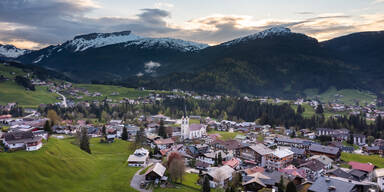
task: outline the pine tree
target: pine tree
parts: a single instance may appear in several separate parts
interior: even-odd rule
[[[91,154],[91,150],[89,144],[89,139],[88,135],[87,130],[86,128],[82,128],[80,136],[80,148],[84,151],[85,151],[90,154]]]
[[[103,125],[102,130],[102,134],[105,138],[106,136],[106,127],[107,126]]]
[[[295,185],[291,180],[287,185],[286,192],[297,192],[297,190]]]
[[[301,114],[305,111],[304,110],[301,105],[298,105],[297,109],[297,113],[300,114]]]
[[[202,189],[203,192],[210,192],[211,190],[210,186],[210,182],[208,176],[204,176],[204,179]]]
[[[121,139],[126,141],[127,139],[128,141],[128,134],[126,126],[125,128],[124,126],[123,131],[121,137]]]
[[[217,167],[218,165],[218,157],[216,153],[214,160],[214,166]]]
[[[50,122],[48,120],[46,121],[45,122],[43,130],[44,128],[44,132],[45,130],[48,134],[52,134],[52,130]]]
[[[222,156],[221,152],[219,152],[217,160],[218,164],[218,165],[222,165]]]
[[[164,138],[167,138],[166,129],[164,125],[164,121],[162,119],[160,122],[159,132],[158,130],[158,135]]]
[[[316,113],[319,114],[323,114],[324,110],[322,106],[322,104],[319,104],[316,109]]]

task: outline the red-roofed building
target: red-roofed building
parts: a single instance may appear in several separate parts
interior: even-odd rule
[[[372,172],[375,166],[376,165],[374,165],[370,163],[366,163],[354,162],[353,161],[348,163],[352,168],[353,169],[360,170],[365,172],[370,173]]]
[[[240,163],[238,159],[234,158],[230,159],[232,160],[225,161],[224,160],[223,165],[227,165],[233,168],[234,169],[238,168],[238,167]]]

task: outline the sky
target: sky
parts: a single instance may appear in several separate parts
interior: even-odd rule
[[[113,32],[130,30],[137,35],[149,37],[169,37],[189,40],[212,45],[227,41],[276,26],[289,27],[293,32],[304,33],[321,41],[356,32],[384,30],[384,0],[0,0],[0,44],[12,44],[20,48],[37,49],[51,45],[59,44],[71,39],[77,35],[98,32]]]

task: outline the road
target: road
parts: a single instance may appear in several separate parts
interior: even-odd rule
[[[60,93],[59,92],[55,92],[63,98],[62,104],[66,109],[68,106],[66,101],[66,97]]]
[[[151,192],[151,190],[148,190],[140,188],[140,185],[141,181],[145,181],[145,176],[143,175],[138,174],[141,172],[142,169],[144,169],[146,168],[143,168],[139,170],[138,170],[133,177],[131,181],[130,186],[138,191],[143,192]]]

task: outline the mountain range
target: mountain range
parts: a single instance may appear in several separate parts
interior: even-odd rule
[[[322,42],[303,34],[291,32],[288,28],[277,27],[213,46],[178,39],[166,38],[149,38],[136,35],[129,31],[110,33],[95,33],[77,36],[72,40],[36,51],[27,51],[19,56],[12,55],[21,63],[38,65],[61,72],[76,81],[83,82],[97,81],[132,86],[141,86],[159,89],[179,88],[204,92],[222,92],[235,94],[243,93],[261,95],[294,96],[301,95],[304,90],[315,88],[322,92],[332,86],[339,88],[349,88],[369,90],[381,94],[384,87],[384,53],[384,32],[362,32],[340,37]]]

